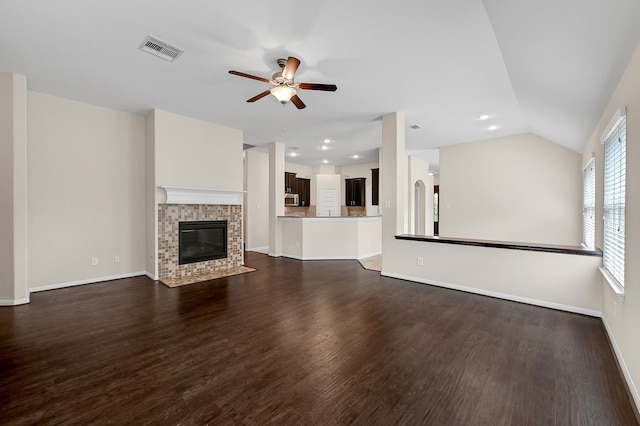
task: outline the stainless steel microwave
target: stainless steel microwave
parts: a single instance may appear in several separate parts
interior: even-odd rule
[[[298,206],[299,204],[299,198],[298,194],[294,194],[288,193],[284,195],[285,205],[286,206]]]

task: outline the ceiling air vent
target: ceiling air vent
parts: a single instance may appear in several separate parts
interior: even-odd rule
[[[416,124],[409,126],[411,129],[416,130],[420,129],[421,127],[418,125],[414,125]]]
[[[168,61],[172,62],[176,60],[184,51],[163,41],[151,36],[147,36],[147,37],[142,43],[139,48],[141,50]]]

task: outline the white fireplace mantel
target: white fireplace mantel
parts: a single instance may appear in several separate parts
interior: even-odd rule
[[[243,200],[243,195],[245,191],[239,190],[227,190],[202,188],[171,186],[159,186],[166,191],[167,200],[166,204],[197,204],[220,205],[241,205]]]

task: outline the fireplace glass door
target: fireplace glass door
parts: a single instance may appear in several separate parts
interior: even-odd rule
[[[227,221],[196,221],[194,222],[179,222],[179,264],[186,264],[211,260],[227,258]]]

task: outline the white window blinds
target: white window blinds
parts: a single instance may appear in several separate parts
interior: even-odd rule
[[[583,244],[587,247],[594,248],[595,244],[595,159],[592,159],[585,168],[583,174]]]
[[[604,138],[605,150],[604,179],[604,231],[603,264],[620,285],[624,286],[625,242],[625,201],[626,179],[626,115],[622,108],[610,125]]]

